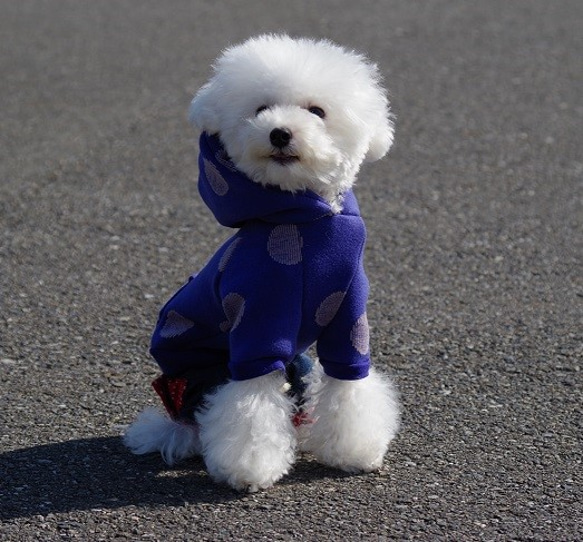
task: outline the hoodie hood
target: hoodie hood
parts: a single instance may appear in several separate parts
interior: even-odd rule
[[[276,187],[264,186],[251,180],[243,173],[237,169],[227,154],[218,136],[208,134],[203,132],[200,137],[199,174],[198,188],[202,198],[220,224],[229,227],[239,227],[252,220],[283,224],[296,224],[309,222],[334,214],[328,202],[310,190],[295,193],[283,191]],[[359,216],[358,204],[350,190],[344,195],[343,208],[341,214]]]

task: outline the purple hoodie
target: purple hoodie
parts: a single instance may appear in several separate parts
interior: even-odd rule
[[[186,374],[199,374],[203,379],[215,373],[227,373],[233,380],[246,380],[282,369],[315,342],[320,362],[328,376],[351,381],[367,376],[370,364],[368,343],[369,333],[366,312],[368,285],[362,261],[366,232],[353,192],[345,193],[342,213],[334,214],[326,201],[310,191],[293,193],[257,184],[238,171],[228,157],[218,137],[202,134],[200,139],[199,190],[203,199],[221,224],[238,229],[237,233],[225,242],[202,270],[193,276],[168,302],[162,310],[152,339],[151,352],[166,376],[177,377]]]

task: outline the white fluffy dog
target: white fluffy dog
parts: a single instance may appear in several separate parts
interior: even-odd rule
[[[392,144],[393,130],[388,103],[376,66],[362,56],[325,41],[294,39],[284,35],[264,35],[227,49],[216,62],[213,76],[191,102],[190,119],[202,132],[199,191],[221,224],[241,228],[194,277],[163,308],[150,349],[165,374],[154,384],[171,416],[148,409],[130,426],[123,440],[137,454],[159,451],[168,464],[193,455],[202,455],[212,478],[240,490],[254,491],[271,486],[291,469],[298,449],[312,453],[320,462],[350,472],[378,470],[400,423],[396,391],[388,378],[369,366],[368,329],[365,304],[368,286],[362,265],[365,232],[351,188],[362,163],[383,158]],[[312,365],[303,353],[315,341],[320,361]]]

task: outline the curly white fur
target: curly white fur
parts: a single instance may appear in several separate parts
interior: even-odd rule
[[[197,413],[196,418],[200,426],[200,436],[205,463],[210,474],[217,482],[225,482],[239,490],[255,491],[272,485],[289,471],[294,461],[297,440],[294,426],[291,421],[294,409],[293,401],[284,393],[285,378],[283,373],[277,372],[246,381],[232,381],[221,387],[213,394],[207,397],[205,410]]]
[[[156,409],[150,408],[140,413],[134,422],[127,430],[124,436],[124,444],[134,453],[138,455],[160,452],[165,462],[170,465],[189,457],[200,454],[201,449],[197,426],[193,424],[187,424],[175,421]]]
[[[350,472],[370,472],[380,468],[390,442],[395,436],[399,427],[399,408],[397,392],[389,379],[372,368],[369,376],[361,380],[347,381],[338,380],[325,375],[318,363],[309,379],[305,408],[314,423],[301,426],[301,450],[310,452],[322,463]]]

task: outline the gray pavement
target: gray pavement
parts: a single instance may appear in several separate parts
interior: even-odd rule
[[[582,37],[583,5],[580,1],[401,1],[239,2],[124,0],[116,2],[9,0],[0,3],[0,101],[0,540],[53,540],[579,540],[583,538],[582,413],[583,231]],[[369,53],[385,73],[397,119],[396,145],[387,159],[362,170],[357,192],[369,229],[367,267],[371,283],[370,319],[375,362],[393,374],[401,390],[405,422],[380,474],[348,476],[301,457],[294,471],[274,488],[254,495],[241,495],[211,482],[199,460],[168,469],[158,457],[133,457],[120,445],[119,432],[144,405],[157,403],[148,383],[157,372],[146,351],[159,306],[190,272],[199,267],[228,233],[217,226],[196,195],[196,137],[184,118],[191,95],[209,73],[208,65],[223,46],[259,32],[274,30],[329,38]]]

